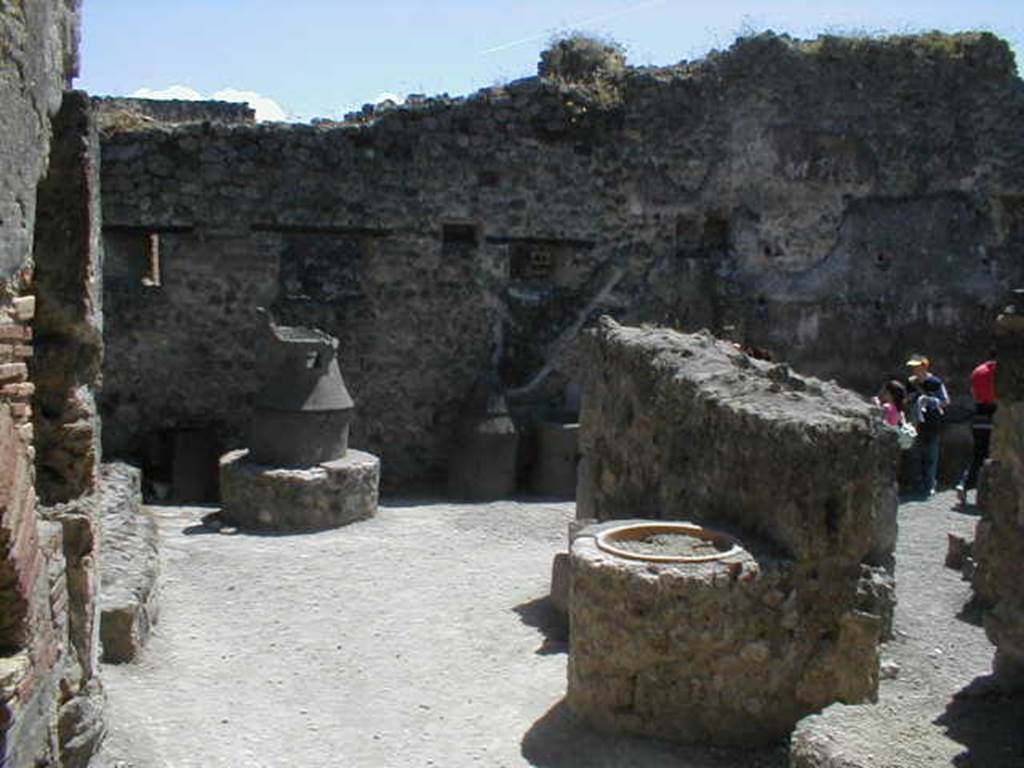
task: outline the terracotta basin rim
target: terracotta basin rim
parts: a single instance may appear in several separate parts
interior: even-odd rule
[[[630,523],[610,528],[598,534],[596,538],[597,546],[602,550],[621,558],[652,562],[679,563],[696,563],[720,560],[742,552],[742,546],[734,537],[719,531],[692,523],[680,522],[659,522],[655,523]],[[616,546],[616,542],[635,540],[662,533],[686,535],[708,541],[713,541],[730,545],[727,549],[710,554],[700,555],[667,555],[645,554],[624,549]]]

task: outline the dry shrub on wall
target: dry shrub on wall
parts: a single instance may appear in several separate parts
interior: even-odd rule
[[[613,110],[622,104],[622,83],[627,69],[625,56],[621,46],[613,41],[600,39],[579,33],[572,33],[554,40],[542,53],[538,65],[538,73],[543,79],[557,83],[574,95],[567,100],[565,105],[571,116],[571,122],[577,123],[584,119],[589,108],[601,113]]]
[[[547,49],[542,52],[537,73],[544,78],[561,80],[568,83],[592,83],[602,80],[614,80],[620,78],[626,69],[625,55],[621,46],[610,40],[603,40],[580,33],[572,33],[566,36],[553,40]]]
[[[117,109],[99,112],[99,122],[100,130],[105,133],[115,133],[121,131],[129,131],[146,129],[158,125],[158,121],[141,113],[127,109]]]

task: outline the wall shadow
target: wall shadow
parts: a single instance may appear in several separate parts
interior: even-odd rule
[[[788,745],[781,744],[775,747],[760,749],[733,749],[687,746],[660,740],[602,733],[589,728],[566,704],[563,698],[536,721],[521,741],[521,754],[530,764],[539,768],[712,768],[785,768],[788,764]]]
[[[568,652],[569,625],[567,617],[556,609],[549,596],[544,596],[515,606],[512,610],[517,613],[523,624],[536,628],[542,633],[544,640],[542,645],[534,652],[539,655],[548,655]]]
[[[221,518],[221,513],[218,507],[213,511],[205,515],[198,521],[185,526],[181,531],[184,536],[217,535],[243,536],[265,538],[287,538],[301,536],[308,536],[325,535],[335,531],[344,526],[340,526],[321,528],[304,528],[282,529],[239,527],[225,523]],[[356,524],[364,520],[357,520],[346,525]]]
[[[976,503],[967,502],[962,504],[957,503],[952,506],[951,510],[956,513],[971,517],[981,517],[982,511]]]
[[[944,727],[947,736],[967,748],[952,761],[957,768],[1019,768],[1024,765],[1024,690],[1009,694],[999,686],[991,674],[977,678],[953,696],[946,709],[934,722]]]
[[[983,627],[983,616],[985,607],[977,597],[978,596],[974,596],[966,602],[956,614],[958,620],[976,627]]]

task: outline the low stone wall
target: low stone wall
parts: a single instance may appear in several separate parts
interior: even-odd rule
[[[1024,294],[1017,293],[1014,304],[1008,307],[998,320],[999,362],[997,385],[998,408],[995,418],[990,457],[983,472],[981,494],[982,520],[978,523],[972,553],[977,563],[973,585],[982,602],[987,606],[984,619],[986,633],[996,647],[994,669],[1003,682],[1012,687],[1024,686]]]
[[[580,516],[601,519],[636,517],[725,521],[774,543],[787,555],[801,562],[829,560],[851,568],[864,561],[884,566],[894,547],[897,498],[894,493],[897,450],[895,437],[886,433],[876,412],[863,398],[836,385],[796,375],[785,365],[756,360],[707,334],[684,335],[670,330],[627,328],[605,318],[589,339],[590,359],[581,419],[580,444],[591,486],[584,495],[593,508],[581,508]]]
[[[158,586],[159,566],[158,531],[155,520],[142,509],[141,471],[124,463],[104,464],[101,470],[100,511],[104,534],[102,556],[102,582],[100,600],[101,617],[100,634],[103,662],[120,663],[134,660],[142,649],[158,616]]]
[[[785,365],[752,359],[738,349],[707,334],[686,335],[663,329],[626,328],[604,318],[587,339],[589,361],[581,421],[582,470],[577,494],[579,515],[605,520],[637,517],[695,521],[752,541],[751,566],[719,606],[714,588],[722,580],[739,578],[728,570],[698,574],[640,570],[640,582],[664,578],[666,591],[695,577],[707,583],[707,604],[644,595],[629,582],[630,568],[612,564],[593,590],[576,583],[583,555],[578,537],[572,549],[570,666],[587,664],[603,643],[621,644],[604,694],[622,697],[617,714],[604,725],[644,731],[648,710],[670,710],[701,699],[691,680],[680,681],[680,700],[644,700],[632,689],[639,677],[663,675],[678,654],[706,655],[729,668],[706,694],[721,700],[725,725],[716,736],[694,709],[692,727],[681,738],[736,740],[778,737],[804,715],[837,700],[851,703],[873,699],[877,686],[877,643],[891,621],[893,552],[896,532],[896,442],[866,400],[833,384],[793,374]],[[575,601],[587,589],[590,604],[606,605],[602,592],[614,591],[621,597],[606,609],[622,611],[622,629],[602,639],[576,630],[591,623],[592,609]],[[765,670],[745,670],[745,643],[760,643],[757,655]],[[652,609],[662,616],[644,635],[632,623]],[[706,634],[686,629],[695,618],[709,622]],[[755,680],[773,693],[766,699],[746,684]],[[643,643],[659,652],[642,655]]]

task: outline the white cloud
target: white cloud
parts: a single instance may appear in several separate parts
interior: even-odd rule
[[[232,88],[224,88],[207,97],[190,86],[176,84],[163,89],[139,88],[131,94],[131,97],[168,100],[172,99],[198,101],[210,99],[237,102],[247,102],[255,111],[256,121],[284,121],[288,119],[287,113],[276,101],[257,92]]]
[[[382,92],[375,97],[372,103],[376,104],[380,104],[387,101],[391,101],[397,105],[401,105],[405,102],[405,98],[392,92]]]
[[[184,85],[176,84],[163,89],[139,88],[131,94],[132,97],[162,100],[186,100],[190,101],[201,100],[204,98],[199,92],[192,88]]]
[[[238,102],[247,102],[255,111],[257,121],[285,121],[289,118],[283,108],[271,98],[255,92],[230,88],[225,88],[214,93],[212,98],[220,100]]]

